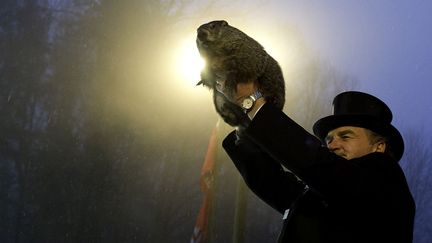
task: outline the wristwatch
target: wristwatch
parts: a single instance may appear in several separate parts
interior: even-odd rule
[[[244,110],[246,113],[252,109],[255,103],[255,101],[262,97],[263,97],[262,93],[258,91],[255,91],[255,92],[248,97],[247,97],[242,101],[241,105]]]

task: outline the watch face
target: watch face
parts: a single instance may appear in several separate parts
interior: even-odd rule
[[[248,109],[252,108],[252,107],[254,103],[253,99],[249,97],[245,98],[242,102],[242,108],[244,109]]]

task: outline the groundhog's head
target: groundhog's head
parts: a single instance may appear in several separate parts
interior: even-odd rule
[[[223,20],[218,20],[220,21],[214,21],[201,25],[197,30],[197,38],[196,40],[199,51],[200,51],[201,55],[206,55],[205,51],[209,49],[215,49],[212,46],[220,42],[224,29],[228,24],[227,22]]]
[[[229,74],[236,70],[229,66],[233,64],[233,62],[230,63],[227,57],[231,56],[235,53],[238,46],[242,43],[240,39],[243,34],[241,31],[229,25],[227,21],[223,20],[217,20],[201,25],[197,30],[197,36],[196,41],[199,52],[206,62],[206,66],[201,73],[201,81],[197,84],[202,84],[210,88],[214,88],[217,80],[226,80]]]
[[[227,21],[223,20],[216,20],[218,21],[214,21],[201,25],[197,30],[197,43],[202,43],[204,44],[209,42],[213,42],[220,39],[224,27],[228,26],[228,25]]]
[[[233,49],[237,48],[238,43],[245,38],[245,34],[236,28],[229,25],[227,21],[223,20],[217,20],[201,25],[197,30],[197,38],[196,40],[198,49],[200,53],[203,58],[209,58],[220,55],[224,55],[228,54]]]

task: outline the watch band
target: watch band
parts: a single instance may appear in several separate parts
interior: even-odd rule
[[[253,97],[254,101],[254,102],[258,99],[264,96],[262,94],[260,91],[256,90],[251,96]]]
[[[257,90],[248,97],[242,102],[244,102],[248,100],[252,103],[250,107],[244,107],[244,106],[242,107],[245,113],[249,112],[255,105],[255,101],[264,96],[262,94],[261,92]]]

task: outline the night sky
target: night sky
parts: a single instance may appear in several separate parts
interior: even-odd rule
[[[315,50],[321,58],[325,59],[344,72],[355,77],[359,82],[359,89],[378,96],[390,106],[394,114],[394,124],[400,128],[419,127],[430,133],[432,130],[429,125],[432,121],[432,83],[432,1],[342,1],[332,0],[325,1],[270,1],[269,12],[285,20],[298,27],[309,47]]]

